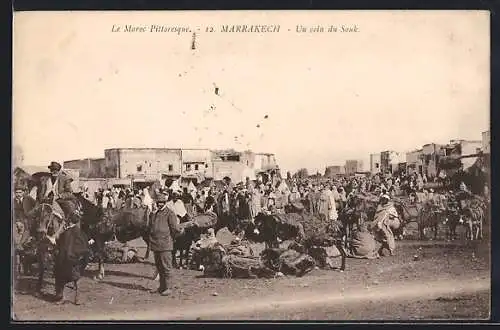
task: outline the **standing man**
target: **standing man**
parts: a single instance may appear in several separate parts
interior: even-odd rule
[[[28,225],[27,220],[28,213],[35,207],[36,201],[29,195],[25,193],[24,188],[19,186],[15,188],[14,209],[14,218],[15,222],[19,222],[23,223],[25,227]]]
[[[58,253],[55,259],[55,267],[54,271],[55,279],[56,304],[60,304],[64,303],[64,288],[67,283],[73,282],[75,291],[75,305],[79,305],[78,296],[78,281],[81,277],[89,261],[89,257],[90,253],[87,235],[82,231],[78,225],[78,218],[72,216],[69,221],[70,224],[60,236],[57,242],[58,248]]]
[[[172,257],[173,243],[176,236],[182,233],[177,224],[177,217],[175,213],[166,206],[167,199],[166,196],[159,193],[156,202],[157,208],[156,212],[152,213],[149,231],[149,243],[151,251],[153,251],[155,263],[159,277],[160,285],[158,289],[151,292],[152,293],[158,293],[163,296],[167,296],[171,294],[171,279]]]
[[[379,254],[382,254],[382,250],[386,247],[390,255],[393,256],[395,251],[395,240],[394,235],[392,230],[400,227],[399,216],[397,211],[392,203],[389,203],[390,199],[389,195],[383,194],[380,198],[380,202],[377,208],[374,221],[375,229],[381,234],[382,238],[382,245],[379,250]]]

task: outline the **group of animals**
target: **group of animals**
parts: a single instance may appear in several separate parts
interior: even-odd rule
[[[181,266],[188,263],[188,252],[192,244],[212,227],[216,232],[224,227],[250,241],[266,243],[267,248],[278,247],[280,242],[286,240],[293,240],[300,242],[306,239],[303,223],[314,215],[293,213],[274,215],[261,213],[252,221],[239,217],[243,213],[221,205],[221,201],[227,200],[223,193],[214,208],[215,214],[215,221],[208,225],[199,225],[198,217],[206,216],[206,214],[195,216],[185,227],[183,234],[176,238],[172,255],[174,267]],[[93,242],[91,248],[99,266],[99,272],[95,279],[102,280],[105,274],[104,263],[104,243],[115,239],[123,243],[141,237],[147,244],[148,222],[148,212],[146,208],[124,209],[112,212],[106,212],[86,199],[77,192],[75,196],[81,216],[81,228]],[[405,226],[411,222],[418,222],[420,234],[423,239],[426,228],[432,228],[436,238],[439,222],[445,222],[449,228],[448,235],[450,239],[456,238],[456,226],[461,223],[465,223],[470,239],[477,239],[482,237],[482,226],[485,215],[485,208],[478,198],[473,198],[462,212],[451,208],[437,212],[424,203],[408,203],[408,201],[393,201],[399,214],[401,224],[394,234],[401,238]],[[39,265],[37,290],[41,291],[45,272],[47,268],[48,257],[52,252],[52,248],[43,237],[56,231],[60,221],[52,212],[50,204],[38,204],[35,208],[30,230],[37,241],[36,248],[36,260]],[[372,219],[377,205],[359,195],[351,200],[348,205],[339,211],[339,224],[337,244],[342,244],[352,231],[355,224]],[[237,203],[239,209],[248,207],[243,198]],[[180,250],[180,260],[177,264],[176,254]],[[345,253],[341,264],[345,267]],[[144,257],[149,258],[149,249]]]

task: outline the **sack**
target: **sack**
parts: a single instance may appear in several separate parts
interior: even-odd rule
[[[228,245],[230,246],[225,246],[226,253],[229,255],[233,255],[245,257],[253,257],[254,255],[253,251],[249,244],[241,242],[240,243],[234,244]]]
[[[138,254],[138,249],[124,245],[116,240],[111,242],[106,242],[104,249],[104,262],[114,264],[135,263],[139,261]]]
[[[271,278],[275,276],[275,272],[264,265],[259,258],[251,257],[242,257],[234,255],[226,255],[222,260],[224,267],[224,277],[229,278]]]
[[[287,250],[279,256],[279,260],[280,266],[280,270],[283,274],[290,275],[294,275],[300,277],[313,270],[316,265],[314,259],[310,256],[306,254],[302,254],[294,250]]]
[[[284,249],[275,248],[264,250],[261,255],[262,261],[266,267],[278,272],[279,271],[287,275],[302,276],[314,269],[316,264],[313,258],[306,254],[290,249]]]
[[[212,245],[201,249],[198,252],[200,263],[204,268],[204,275],[207,276],[222,277],[224,273],[224,265],[222,259],[226,256],[226,252],[223,246],[219,242]]]
[[[217,216],[213,214],[209,214],[205,213],[205,214],[198,215],[193,218],[193,221],[199,228],[206,229],[213,227],[214,227],[217,221]]]
[[[377,251],[378,247],[375,238],[371,233],[367,232],[356,232],[351,242],[351,257],[371,259],[378,257]]]
[[[308,238],[319,235],[323,235],[325,233],[329,231],[329,221],[324,221],[318,217],[313,216],[308,214],[304,214],[300,220],[303,227],[305,237]]]

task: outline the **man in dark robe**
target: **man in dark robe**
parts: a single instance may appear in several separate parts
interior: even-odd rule
[[[78,290],[77,283],[88,263],[89,259],[89,247],[88,238],[85,233],[81,230],[76,218],[72,217],[70,224],[60,236],[57,241],[57,254],[55,260],[55,280],[56,302],[61,303],[63,302],[65,285],[68,283],[73,282],[76,291],[75,298],[75,304],[78,304]]]

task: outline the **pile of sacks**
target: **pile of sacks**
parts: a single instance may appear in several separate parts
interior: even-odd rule
[[[198,241],[192,252],[191,267],[203,271],[205,276],[213,277],[236,278],[272,278],[277,276],[281,273],[288,275],[302,276],[312,270],[315,266],[314,260],[306,254],[294,250],[286,249],[267,249],[259,256],[255,256],[250,244],[246,241],[242,241],[237,238],[233,239],[229,244],[224,245],[218,242],[212,230],[210,233]]]
[[[335,263],[335,259],[343,255],[337,246],[340,246],[337,241],[339,239],[329,234],[325,231],[326,232],[315,234],[309,237],[304,241],[303,245],[296,244],[294,247],[296,249],[300,248],[306,252],[314,259],[316,263],[319,268],[327,269],[331,269],[336,268]],[[341,251],[346,254],[345,251]]]
[[[286,249],[282,248],[273,248],[262,251],[261,258],[265,266],[274,271],[286,275],[291,275],[300,277],[313,270],[316,266],[315,260],[309,255],[297,249],[290,248]]]
[[[116,264],[135,263],[140,261],[138,255],[138,249],[131,247],[116,240],[112,241],[106,243],[103,251],[104,257],[104,263]]]

